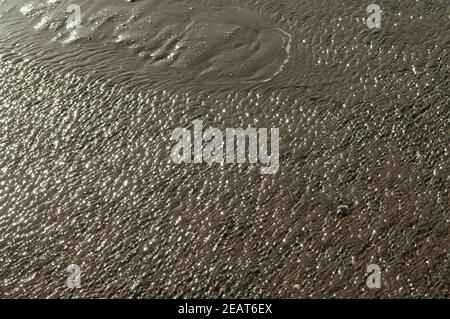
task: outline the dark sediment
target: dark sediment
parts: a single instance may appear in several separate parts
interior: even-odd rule
[[[36,1],[0,2],[0,297],[448,297],[448,229],[449,37],[448,1],[377,2],[384,10],[381,30],[370,30],[363,22],[367,15],[361,1],[274,1],[104,1],[80,1],[85,29],[69,32],[64,27],[64,0],[51,3]],[[255,165],[175,165],[170,162],[170,132],[177,127],[188,127],[194,119],[202,119],[208,127],[280,127],[280,169],[276,175],[262,176]],[[82,269],[82,289],[71,290],[66,287],[66,266],[77,263]],[[382,289],[367,289],[365,276],[368,264],[378,264],[382,271]],[[341,203],[351,207],[344,219],[335,210]]]

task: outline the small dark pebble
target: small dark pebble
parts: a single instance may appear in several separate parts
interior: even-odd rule
[[[349,215],[349,207],[346,205],[342,205],[338,206],[337,214],[338,213],[341,217],[345,217],[345,216]]]

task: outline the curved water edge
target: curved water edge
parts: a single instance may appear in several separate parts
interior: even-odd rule
[[[68,1],[27,1],[18,9],[35,29],[47,32],[49,42],[57,42],[67,47],[74,46],[86,50],[94,47],[103,48],[109,51],[118,51],[114,61],[125,64],[132,60],[139,61],[139,72],[158,78],[173,78],[173,81],[194,81],[198,83],[245,84],[268,82],[283,71],[285,65],[289,62],[292,39],[291,34],[275,26],[256,13],[251,13],[241,7],[226,5],[222,6],[197,3],[194,7],[189,1],[175,2],[154,0],[123,4],[123,2],[114,1],[106,7],[96,5],[96,1],[82,1],[79,6],[82,13],[80,28],[67,28],[69,15],[67,11]],[[102,68],[104,64],[112,62],[105,52],[98,54],[103,62],[97,63],[97,67]],[[38,37],[47,37],[41,33]]]

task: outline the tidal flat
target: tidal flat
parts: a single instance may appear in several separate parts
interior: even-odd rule
[[[138,0],[133,2],[118,0],[0,0],[0,298],[449,298],[449,77],[450,12],[448,0],[376,1],[382,11],[380,29],[367,26],[367,3],[356,0]],[[195,119],[224,132],[228,128],[279,128],[279,166],[275,174],[262,175],[257,164],[177,164],[171,161],[171,134],[175,128],[191,129]],[[376,264],[381,271],[381,287],[373,289],[367,285],[367,268]],[[81,21],[67,25],[76,10],[67,11],[69,4],[79,5]],[[78,269],[80,282],[69,286],[73,273],[67,269]]]

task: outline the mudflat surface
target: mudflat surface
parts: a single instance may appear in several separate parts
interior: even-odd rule
[[[368,29],[366,3],[356,0],[249,0],[221,0],[78,1],[82,15],[81,29],[66,30],[68,1],[0,1],[0,297],[120,297],[151,298],[162,297],[291,298],[346,297],[448,297],[449,259],[449,173],[449,0],[376,1],[383,11],[381,29]],[[170,161],[171,131],[178,127],[190,127],[196,118],[216,128],[253,127],[280,128],[280,169],[275,175],[261,175],[257,165],[176,165]],[[381,266],[382,289],[367,289],[366,270],[369,263]],[[77,263],[82,270],[81,289],[68,289],[66,267]],[[345,218],[335,213],[339,205],[349,205],[350,213]]]

